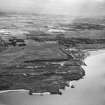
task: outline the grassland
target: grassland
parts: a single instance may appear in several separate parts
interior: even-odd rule
[[[83,78],[84,75],[85,77],[85,72],[81,66],[84,65],[86,66],[84,62],[84,60],[86,56],[87,50],[94,49],[100,49],[105,48],[105,40],[103,35],[100,39],[98,35],[94,34],[99,32],[104,32],[105,25],[94,24],[80,23],[78,24],[74,24],[70,26],[69,33],[62,34],[60,33],[50,33],[52,34],[40,32],[38,33],[34,31],[31,32],[27,34],[26,35],[25,39],[21,39],[21,40],[16,37],[15,38],[11,37],[10,36],[8,41],[3,41],[1,36],[0,47],[0,90],[10,90],[23,89],[30,90],[32,94],[33,93],[38,93],[49,92],[52,94],[62,94],[59,89],[65,89],[66,86],[69,86],[69,82],[74,80],[78,80]],[[86,37],[87,32],[92,33],[87,36]],[[85,34],[84,36],[82,35]],[[89,36],[92,35],[91,37]],[[96,36],[98,37],[93,37]]]

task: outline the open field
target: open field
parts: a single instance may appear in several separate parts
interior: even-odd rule
[[[37,16],[36,15],[37,24],[33,22],[34,18],[30,20],[30,17],[26,17],[20,16],[20,18],[17,18],[17,23],[13,22],[15,26],[15,27],[11,23],[7,18],[1,19],[5,21],[0,21],[2,24],[0,27],[0,81],[0,90],[4,91],[5,90],[10,90],[23,89],[30,90],[31,93],[38,93],[49,92],[53,94],[62,94],[59,89],[65,89],[66,86],[69,86],[70,81],[82,79],[85,74],[85,72],[81,66],[84,65],[86,66],[84,62],[87,53],[86,51],[91,49],[101,49],[105,48],[105,38],[104,34],[105,30],[105,24],[99,23],[91,23],[87,22],[83,23],[82,22],[69,24],[64,23],[62,24],[56,24],[57,21],[53,23],[53,27],[48,25],[51,20],[47,21],[47,19],[45,20],[39,21]],[[12,28],[10,29],[3,29],[2,25],[7,26]],[[13,21],[18,16],[13,16]],[[45,22],[47,26],[43,26],[43,22]],[[6,23],[7,20],[10,23]],[[18,27],[18,29],[14,29],[14,28]],[[35,30],[35,28],[36,24],[37,26]],[[54,21],[53,18],[52,21]]]
[[[32,92],[48,92],[46,91],[56,94],[60,94],[59,89],[64,89],[66,85],[67,86],[69,85],[68,82],[68,81],[73,80],[77,80],[81,78],[85,75],[84,71],[81,67],[81,59],[79,60],[73,60],[72,56],[68,58],[68,56],[62,52],[59,48],[57,44],[52,44],[40,43],[37,45],[27,45],[23,47],[12,47],[8,48],[2,52],[1,51],[0,60],[0,81],[1,85],[0,86],[0,90],[4,90],[21,89],[32,90]],[[65,63],[65,62],[70,62],[67,66]],[[64,62],[64,63],[62,66],[61,63]]]

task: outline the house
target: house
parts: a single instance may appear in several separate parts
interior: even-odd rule
[[[20,39],[12,38],[14,39],[9,39],[9,43],[10,41],[11,45],[16,46],[26,46],[26,44],[24,40],[25,39]]]

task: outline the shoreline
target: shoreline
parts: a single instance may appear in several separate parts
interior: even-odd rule
[[[13,92],[29,92],[29,90],[21,89],[17,90],[8,90],[0,91],[0,94],[4,93]],[[50,93],[49,92],[46,92],[42,93],[32,93],[32,95],[50,95]]]
[[[0,95],[2,93],[10,92],[21,91],[19,92],[23,91],[21,92],[25,91],[29,91],[24,89],[20,89],[18,90],[8,90],[0,91]]]
[[[104,53],[105,51],[105,49],[100,49],[98,50],[94,50],[90,51],[92,50],[85,51],[86,56],[84,60],[83,60],[85,63],[85,59],[88,59],[86,58],[93,55],[93,57],[95,53],[95,55],[101,53],[99,52]],[[6,90],[0,91],[0,94],[4,93],[13,92],[28,92],[28,94],[30,90],[20,89],[16,90]],[[41,93],[32,93],[32,95],[51,95],[51,93],[49,92],[45,92]],[[75,80],[74,79],[74,81],[75,81]]]

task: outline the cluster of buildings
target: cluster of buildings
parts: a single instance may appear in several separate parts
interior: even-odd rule
[[[12,32],[4,29],[1,29],[0,32],[1,41],[5,44],[3,45],[7,47],[8,46],[25,46],[26,44],[24,39],[23,38],[19,38],[15,35],[12,34],[14,33],[10,33]]]

